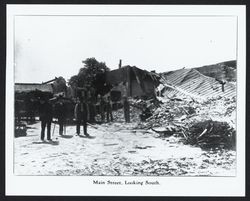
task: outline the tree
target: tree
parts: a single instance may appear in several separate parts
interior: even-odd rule
[[[106,65],[104,62],[100,62],[98,61],[94,58],[88,58],[82,62],[85,65],[81,68],[80,69],[78,75],[75,75],[70,78],[69,83],[70,86],[75,88],[76,87],[90,87],[94,88],[97,92],[98,93],[102,91],[102,89],[106,89],[107,86],[105,82],[105,73],[110,70]]]
[[[110,70],[106,65],[104,62],[99,62],[94,58],[87,58],[84,62],[83,60],[84,66],[84,67],[80,69],[78,74],[79,80],[78,79],[79,85],[85,86],[83,85],[88,85],[92,86],[95,79],[96,79],[97,75],[103,74],[108,71]]]
[[[56,93],[65,92],[67,88],[66,82],[64,78],[60,76],[60,77],[57,78],[53,83],[53,87],[54,93]]]
[[[68,84],[72,87],[77,87],[78,85],[78,75],[75,75],[73,76],[69,79]]]

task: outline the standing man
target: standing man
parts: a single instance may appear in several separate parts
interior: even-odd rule
[[[88,91],[87,99],[87,103],[89,111],[89,122],[91,123],[95,123],[95,108],[94,104],[95,100],[94,96],[91,92],[91,91],[92,90]]]
[[[95,108],[96,106],[95,110],[98,115],[100,112],[100,106],[101,96],[102,95],[98,94],[96,100]]]
[[[112,110],[112,103],[109,95],[107,98],[106,108],[107,116],[107,121],[108,123],[111,119],[111,123],[113,121]]]
[[[105,120],[105,101],[103,96],[101,96],[100,101],[100,109],[101,121],[104,122]]]
[[[77,130],[77,135],[80,135],[80,128],[82,122],[84,130],[84,134],[85,136],[89,136],[89,134],[87,132],[87,128],[88,112],[88,107],[86,101],[83,97],[81,97],[79,102],[79,99],[75,107],[75,116],[77,123],[76,132]]]
[[[43,142],[45,135],[45,129],[47,125],[47,140],[51,141],[51,124],[53,116],[52,107],[51,103],[46,98],[42,98],[41,100],[40,98],[40,106],[39,110],[41,123],[41,139]]]
[[[64,127],[64,126],[66,122],[66,111],[67,113],[65,105],[63,101],[63,96],[60,95],[55,104],[55,109],[56,117],[58,118],[59,130],[59,135],[63,135]]]
[[[124,100],[123,104],[124,112],[125,121],[126,123],[130,123],[130,105],[126,96],[124,96]]]

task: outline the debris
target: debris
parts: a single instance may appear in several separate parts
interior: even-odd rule
[[[198,139],[203,136],[203,135],[207,133],[207,128],[205,129],[204,130],[197,138]]]
[[[145,121],[138,124],[138,128],[145,129],[151,129],[155,132],[165,137],[171,135],[178,134],[185,139],[186,143],[199,146],[203,148],[211,147],[226,148],[233,149],[235,145],[235,138],[236,133],[235,129],[236,119],[236,97],[229,98],[218,96],[219,97],[209,98],[205,100],[191,100],[188,98],[177,99],[179,98],[170,98],[164,97],[165,99],[159,106],[154,108],[152,116]],[[199,129],[194,130],[198,125]]]
[[[27,134],[27,128],[26,124],[18,122],[16,122],[15,127],[15,137],[26,136]]]
[[[183,131],[181,132],[186,140],[187,140],[187,137]]]
[[[114,143],[110,144],[104,144],[104,146],[114,146],[119,144],[117,143]]]
[[[165,127],[150,128],[155,132],[161,134],[167,135],[171,135],[175,133],[175,131],[176,131],[174,126],[169,125]]]
[[[140,146],[136,145],[135,148],[138,149],[142,149],[153,148],[153,146]]]
[[[213,148],[215,147],[228,148],[230,149],[235,148],[236,138],[236,131],[232,128],[230,126],[227,122],[222,122],[209,120],[205,120],[207,121],[196,122],[191,125],[191,126],[186,128],[187,137],[186,142],[193,145],[198,145],[203,148]]]

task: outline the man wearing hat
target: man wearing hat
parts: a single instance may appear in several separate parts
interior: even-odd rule
[[[59,95],[58,99],[57,97],[57,102],[55,104],[55,109],[56,117],[58,118],[59,130],[59,135],[63,135],[64,127],[64,126],[66,122],[66,107],[64,102],[63,97],[62,95]]]
[[[89,136],[89,134],[87,132],[87,128],[88,112],[88,106],[85,99],[83,98],[85,97],[80,97],[80,101],[78,100],[77,104],[76,104],[74,112],[75,112],[75,116],[77,123],[77,127],[76,129],[77,135],[80,135],[80,127],[82,123],[83,125],[84,130],[84,134],[85,136]]]
[[[49,102],[47,98],[42,97],[41,99],[40,97],[40,105],[39,109],[41,124],[41,139],[43,142],[45,135],[45,129],[47,125],[47,140],[51,140],[51,124],[53,116],[52,107],[51,103]]]
[[[107,98],[106,107],[107,117],[107,121],[108,123],[111,119],[111,123],[113,121],[112,108],[112,102],[110,96],[108,96]]]

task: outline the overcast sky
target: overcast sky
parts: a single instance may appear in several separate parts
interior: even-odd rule
[[[236,59],[236,35],[237,25],[235,17],[125,17],[123,16],[119,17],[67,16],[15,16],[15,82],[36,82],[38,83],[52,79],[56,76],[62,76],[67,80],[73,75],[77,74],[80,68],[83,66],[82,61],[90,57],[94,57],[99,61],[105,62],[110,69],[114,69],[118,67],[119,59],[122,59],[123,65],[130,65],[149,70],[156,70],[156,72],[163,72],[181,68],[197,67],[210,64]]]

